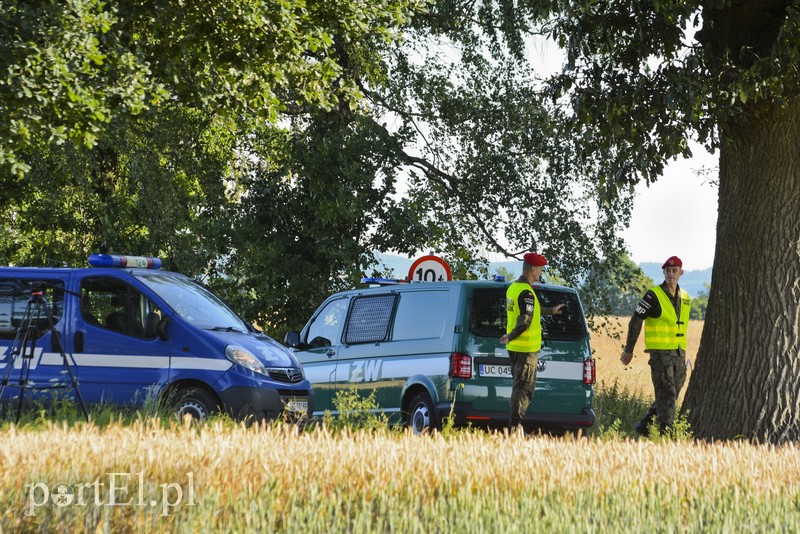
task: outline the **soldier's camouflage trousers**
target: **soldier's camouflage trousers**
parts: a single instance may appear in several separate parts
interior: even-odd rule
[[[686,370],[684,352],[680,350],[651,350],[649,363],[651,368],[651,376],[655,394],[655,400],[654,405],[661,430],[674,423],[677,399],[686,378]]]
[[[508,351],[511,362],[511,371],[513,379],[513,385],[510,402],[510,415],[509,422],[512,430],[521,424],[532,399],[537,375],[538,352],[531,353],[523,352]]]

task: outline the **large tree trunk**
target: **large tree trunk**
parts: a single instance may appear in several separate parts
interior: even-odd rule
[[[683,406],[695,435],[700,438],[727,439],[740,437],[761,442],[781,443],[800,440],[800,100],[784,108],[753,106],[742,120],[720,126],[720,134],[723,144],[720,154],[719,210],[716,249],[708,311],[698,354]]]

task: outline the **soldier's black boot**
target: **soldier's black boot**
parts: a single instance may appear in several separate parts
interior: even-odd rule
[[[652,405],[645,415],[635,426],[635,431],[644,436],[648,435],[648,427],[656,415],[656,410]]]

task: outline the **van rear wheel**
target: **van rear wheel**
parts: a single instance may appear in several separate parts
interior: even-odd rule
[[[433,430],[438,429],[438,422],[433,404],[428,394],[424,392],[419,392],[413,397],[409,406],[407,424],[412,430],[414,434],[422,434]]]
[[[174,412],[181,421],[187,416],[195,420],[201,420],[215,413],[219,410],[218,403],[210,393],[198,387],[189,387],[178,391],[175,397]]]

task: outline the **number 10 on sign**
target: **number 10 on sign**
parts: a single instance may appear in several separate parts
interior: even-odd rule
[[[429,255],[421,257],[414,261],[408,273],[408,280],[412,282],[425,282],[448,281],[452,280],[452,274],[448,264],[442,259],[436,256]]]

